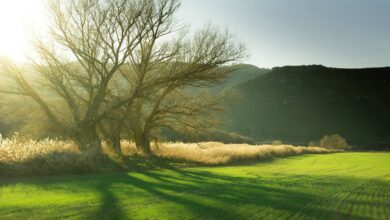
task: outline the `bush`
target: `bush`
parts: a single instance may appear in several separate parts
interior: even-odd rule
[[[320,147],[324,148],[337,149],[345,150],[349,149],[349,146],[346,140],[339,135],[337,134],[333,134],[335,135],[326,135],[321,139],[320,143]]]

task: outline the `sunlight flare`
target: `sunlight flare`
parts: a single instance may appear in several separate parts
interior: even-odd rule
[[[45,5],[44,0],[0,0],[0,26],[1,30],[0,39],[0,56],[5,56],[23,63],[31,53],[31,48],[30,43],[33,33],[38,33],[44,29],[45,15],[44,11]]]

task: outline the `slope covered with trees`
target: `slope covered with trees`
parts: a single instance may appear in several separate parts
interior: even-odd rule
[[[257,141],[282,140],[286,142],[301,144],[306,144],[310,141],[316,141],[326,134],[339,134],[344,137],[354,146],[384,148],[390,144],[390,68],[342,69],[325,67],[318,65],[311,66],[290,66],[275,68],[268,73],[234,87],[234,90],[240,94],[241,98],[236,101],[229,110],[225,125],[228,129],[253,138]]]

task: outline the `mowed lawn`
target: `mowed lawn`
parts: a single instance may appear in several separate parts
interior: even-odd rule
[[[336,153],[338,154],[296,156],[257,164],[238,166],[177,169],[126,173],[19,179],[0,179],[0,219],[56,219],[60,218],[79,219],[288,219],[390,219],[390,153]]]

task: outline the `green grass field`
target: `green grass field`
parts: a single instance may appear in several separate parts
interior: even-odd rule
[[[250,165],[223,167],[175,169],[143,172],[38,178],[18,179],[0,179],[0,219],[55,219],[59,218],[80,219],[287,219],[390,219],[390,153],[340,153],[336,154],[298,156]]]

